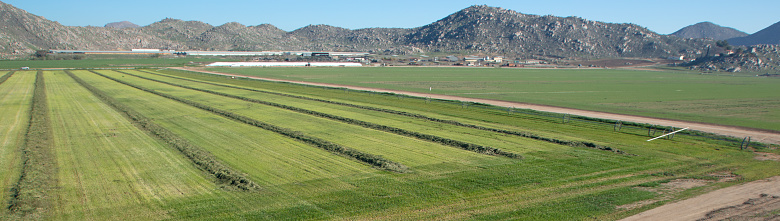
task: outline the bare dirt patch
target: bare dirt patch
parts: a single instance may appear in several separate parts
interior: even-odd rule
[[[615,207],[619,210],[629,210],[638,208],[643,207],[643,206],[652,204],[661,200],[656,199],[652,199],[650,200],[645,200],[636,202],[629,204],[619,206]]]
[[[772,153],[759,152],[755,152],[756,155],[755,155],[754,159],[763,161],[767,160],[780,161],[780,155]]]
[[[638,214],[624,219],[625,220],[696,220],[703,219],[707,220],[709,215],[713,217],[717,216],[719,211],[727,211],[723,214],[746,214],[734,216],[733,220],[778,220],[777,215],[780,209],[776,207],[778,203],[774,199],[750,200],[758,198],[768,198],[765,196],[780,196],[780,176],[716,190],[693,198],[664,205]],[[729,217],[721,218],[715,218],[715,220],[726,219],[730,219]],[[750,202],[748,206],[740,206],[746,202]],[[734,209],[741,212],[734,212],[728,208]],[[741,217],[750,218],[748,219],[742,219]]]
[[[665,183],[661,183],[659,186],[653,187],[635,187],[638,189],[658,193],[660,196],[654,199],[640,201],[629,204],[618,206],[617,209],[630,210],[661,201],[670,199],[677,194],[685,190],[706,185],[713,181],[694,179],[677,179]]]
[[[716,220],[780,220],[780,196],[774,196],[767,194],[762,194],[757,198],[752,198],[739,205],[726,207],[715,210],[706,214],[705,218],[699,219],[699,221]]]
[[[690,189],[696,187],[704,186],[711,182],[711,181],[695,179],[677,179],[660,185],[663,186],[673,190],[678,191]]]

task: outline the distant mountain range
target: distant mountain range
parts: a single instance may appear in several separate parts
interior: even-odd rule
[[[748,36],[733,38],[726,40],[732,45],[750,45],[769,44],[773,44],[777,45],[780,44],[780,21],[774,24],[755,33]]]
[[[237,23],[230,23],[214,26],[198,21],[184,21],[176,19],[165,19],[147,26],[134,28],[129,24],[111,24],[106,27],[75,27],[62,25],[4,3],[0,3],[0,53],[7,56],[29,54],[41,49],[126,50],[134,48],[153,48],[177,50],[299,50],[322,51],[361,51],[379,54],[402,54],[432,52],[492,54],[509,56],[563,58],[646,57],[693,56],[714,42],[706,39],[686,39],[658,34],[647,29],[633,24],[619,24],[590,21],[582,18],[528,15],[500,8],[484,6],[473,6],[457,12],[431,24],[416,28],[372,28],[352,30],[325,25],[311,25],[289,32],[284,31],[270,24],[247,26]]]
[[[710,22],[703,22],[685,27],[669,35],[676,36],[682,38],[706,38],[716,40],[727,40],[728,43],[732,45],[742,46],[763,45],[772,44],[776,45],[780,44],[780,22],[774,24],[760,31],[750,35],[741,31],[732,28],[719,26]]]
[[[745,33],[731,28],[724,27],[708,22],[704,22],[686,27],[670,35],[673,35],[684,38],[704,38],[718,40],[726,40],[730,45],[743,46],[748,46],[734,48],[730,51],[723,50],[723,48],[714,48],[709,57],[703,56],[699,56],[693,61],[682,64],[690,69],[707,72],[712,71],[735,72],[769,73],[770,72],[776,73],[780,72],[780,22],[751,35]]]
[[[709,38],[715,40],[724,40],[732,38],[741,37],[747,36],[748,34],[744,32],[728,27],[724,27],[714,24],[710,22],[703,22],[685,27],[671,34],[671,35],[676,36],[682,38]]]
[[[471,6],[432,23],[418,28],[370,28],[353,30],[325,25],[311,25],[289,32],[280,29],[270,24],[247,26],[235,22],[214,26],[198,21],[187,21],[168,18],[140,28],[129,22],[108,23],[105,27],[78,27],[62,25],[4,3],[0,2],[0,58],[25,57],[39,50],[60,49],[97,50],[128,50],[134,48],[153,48],[173,50],[231,50],[240,51],[273,50],[342,51],[357,51],[381,54],[443,53],[500,55],[523,58],[562,59],[580,59],[630,57],[659,58],[674,57],[698,57],[705,52],[708,45],[714,45],[714,39],[679,37],[671,35],[661,35],[635,24],[621,24],[592,21],[577,17],[565,17],[530,15],[500,8],[485,6]]]
[[[128,21],[122,21],[120,22],[115,22],[106,24],[104,27],[111,28],[123,29],[126,28],[137,28],[142,27],[138,25]]]

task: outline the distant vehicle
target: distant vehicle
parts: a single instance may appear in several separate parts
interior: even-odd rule
[[[28,70],[31,68],[27,67],[22,67],[19,69],[24,70]]]

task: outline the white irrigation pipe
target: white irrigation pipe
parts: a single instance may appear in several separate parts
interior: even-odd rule
[[[686,128],[681,129],[676,131],[665,134],[651,139],[647,140],[648,142],[656,139],[661,138],[675,133],[688,129],[690,129],[686,127]]]

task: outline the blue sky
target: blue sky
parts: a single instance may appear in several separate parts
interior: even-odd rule
[[[324,0],[318,1],[296,0],[289,1],[211,0],[135,0],[131,1],[81,0],[0,0],[37,15],[71,26],[102,26],[107,23],[126,20],[142,26],[167,18],[202,21],[215,26],[234,21],[248,26],[269,23],[289,32],[310,24],[325,24],[352,29],[376,27],[390,27],[411,28],[426,25],[472,5],[486,5],[505,8],[527,14],[565,16],[577,16],[590,20],[617,23],[634,23],[661,34],[668,34],[688,25],[706,21],[737,29],[751,34],[780,21],[780,0],[731,1],[715,0],[652,0],[636,1],[614,0],[563,0],[549,1],[541,0],[489,1],[454,0],[442,1],[378,0],[364,1],[338,1]]]

